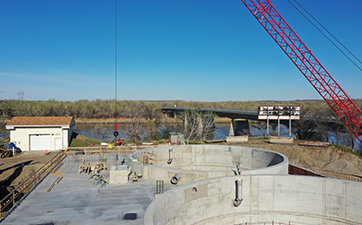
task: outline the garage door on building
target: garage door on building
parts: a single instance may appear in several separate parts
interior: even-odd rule
[[[50,134],[38,134],[34,135],[30,135],[30,150],[50,150],[51,143]]]

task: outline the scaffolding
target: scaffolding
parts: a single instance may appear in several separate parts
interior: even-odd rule
[[[154,154],[150,152],[142,152],[142,163],[145,164],[149,165],[153,165],[157,166],[157,154]]]

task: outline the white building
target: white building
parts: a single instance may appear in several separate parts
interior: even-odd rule
[[[13,117],[6,126],[6,129],[10,130],[10,141],[15,143],[22,151],[39,150],[57,150],[66,149],[69,145],[71,140],[73,129],[75,122],[73,117]]]

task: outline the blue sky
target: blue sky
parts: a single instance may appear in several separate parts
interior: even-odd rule
[[[322,99],[319,95],[239,0],[118,0],[118,100],[166,100],[211,101],[286,100],[303,99]],[[82,99],[114,99],[115,41],[115,7],[114,0],[11,0],[0,0],[0,99],[18,99],[17,91],[24,91],[26,100],[45,100],[52,99],[70,101]],[[352,98],[362,98],[361,86],[362,80],[362,73],[335,48],[285,0],[270,0],[274,6],[315,55],[333,77]],[[302,5],[358,57],[362,59],[362,0],[353,0],[340,1],[334,0],[297,0]]]

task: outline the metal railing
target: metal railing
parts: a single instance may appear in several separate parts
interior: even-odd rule
[[[85,164],[90,163],[101,162],[105,162],[107,161],[106,156],[105,154],[94,154],[90,155],[68,155],[64,162],[69,163],[80,163]]]
[[[247,222],[235,224],[236,225],[317,225],[314,223],[312,224],[308,223],[296,222],[292,221],[284,222],[270,221],[266,221],[268,222]]]
[[[325,177],[324,175],[311,170],[310,170],[300,167],[290,164],[289,163],[288,174],[293,175],[299,175],[310,176]]]
[[[21,183],[11,192],[2,199],[0,201],[0,222],[1,222],[4,216],[28,193],[54,169],[66,156],[63,152],[60,152],[56,155],[49,161],[40,168],[34,173]]]
[[[338,172],[326,170],[318,169],[312,169],[319,173],[329,177],[331,178],[347,180],[352,181],[358,182],[362,182],[362,176],[360,175],[349,174]]]
[[[135,151],[148,148],[152,148],[155,146],[115,146],[111,147],[105,146],[98,146],[96,147],[74,147],[68,148],[68,150],[64,152],[68,155],[82,155],[101,154],[131,154],[133,150],[134,151]]]
[[[312,169],[314,170],[310,170],[300,167],[290,164],[289,165],[289,174],[292,175],[301,175],[310,176],[327,177],[331,178],[340,179],[358,182],[362,182],[362,176],[360,175],[353,174],[349,174],[338,172],[326,170],[315,168]]]

